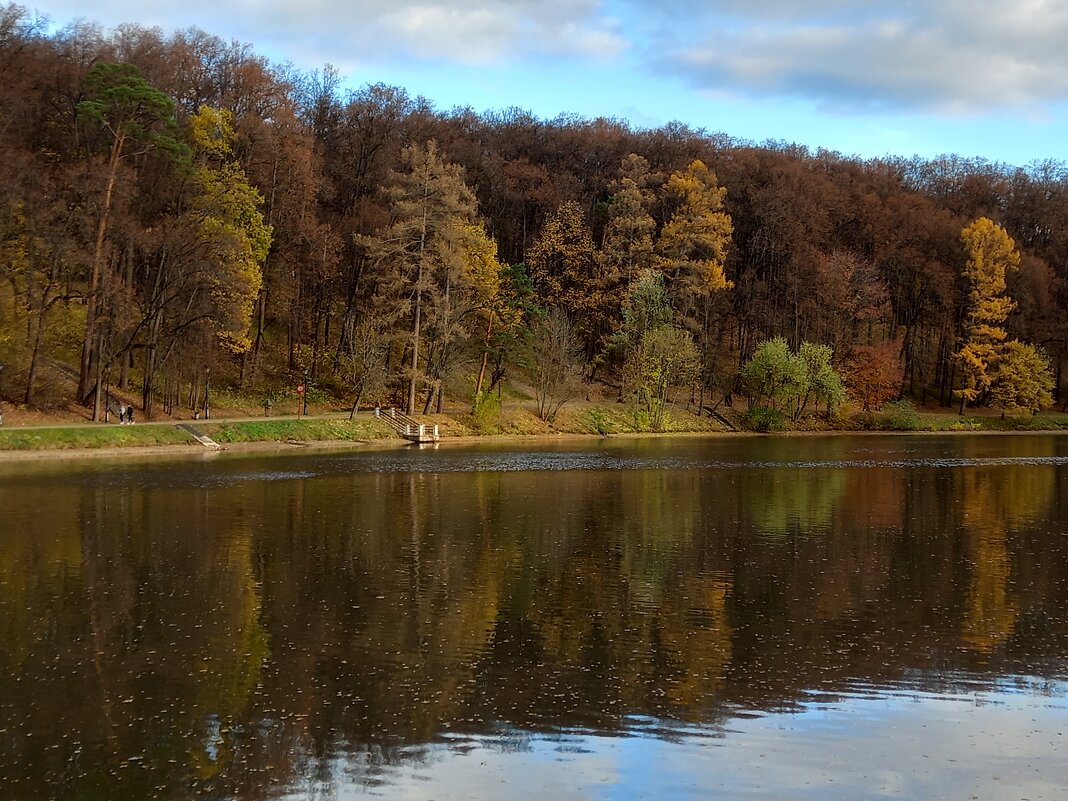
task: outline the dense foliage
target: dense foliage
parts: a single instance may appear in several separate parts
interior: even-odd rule
[[[141,392],[145,409],[200,403],[209,379],[268,397],[289,391],[307,375],[319,391],[366,402],[391,400],[413,411],[440,408],[447,388],[487,393],[507,377],[526,382],[550,415],[556,397],[572,395],[575,375],[616,383],[655,419],[671,383],[702,408],[747,393],[739,371],[769,341],[835,368],[853,399],[870,409],[900,394],[926,403],[991,405],[1014,413],[1065,398],[1064,364],[1068,343],[1068,168],[1057,161],[1017,167],[955,157],[863,160],[779,143],[758,145],[676,124],[643,131],[615,119],[538,119],[519,109],[481,113],[463,108],[442,111],[394,86],[370,85],[347,91],[331,67],[307,74],[269,63],[249,48],[193,29],[172,34],[128,25],[108,34],[84,22],[53,33],[20,6],[0,6],[0,150],[0,398],[40,406],[70,401],[76,379],[79,402],[92,403],[102,382]],[[838,403],[845,394],[825,370],[791,401],[760,389],[764,404],[791,413]],[[634,283],[657,276],[671,324],[634,332]],[[556,355],[533,352],[555,336]]]

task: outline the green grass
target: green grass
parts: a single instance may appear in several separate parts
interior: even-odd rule
[[[65,427],[22,429],[0,429],[0,450],[52,450],[93,449],[117,447],[142,447],[160,445],[195,444],[195,439],[175,425],[152,425],[131,426]],[[271,420],[225,423],[195,423],[198,429],[220,443],[232,443],[274,441],[361,441],[393,437],[392,430],[381,421],[365,418],[352,421],[336,418],[326,419],[318,418],[303,420]]]
[[[191,444],[195,441],[186,433],[170,426],[136,426],[102,425],[98,428],[90,427],[65,427],[30,429],[0,429],[0,450],[47,450],[94,449],[116,447],[141,447],[159,445]]]
[[[195,440],[174,425],[146,424],[131,426],[108,425],[37,428],[0,428],[0,451],[49,451],[193,444]],[[343,417],[296,419],[263,419],[243,422],[201,421],[193,425],[220,443],[269,442],[362,441],[392,438],[394,434],[385,422],[363,415],[352,422]],[[625,404],[577,405],[563,408],[554,425],[547,424],[527,409],[506,408],[491,433],[534,436],[558,433],[606,434],[638,433],[632,410]],[[1046,413],[1028,417],[1002,419],[996,415],[960,415],[948,412],[919,412],[917,430],[940,432],[963,431],[1068,431],[1068,414]],[[684,410],[669,408],[664,421],[664,432],[693,433],[722,431],[722,425],[708,418],[698,418]],[[471,415],[434,415],[426,421],[438,424],[444,438],[474,434]],[[862,425],[859,419],[843,420],[822,430],[855,431],[875,427]],[[790,425],[790,430],[805,430],[803,422]]]
[[[706,433],[723,431],[723,426],[710,418],[697,416],[683,409],[668,407],[665,411],[661,432],[656,432],[642,426],[630,404],[614,404],[587,406],[563,406],[552,427],[559,433],[598,434],[602,435],[640,433]]]
[[[1047,431],[1068,430],[1068,416],[1062,414],[1042,413],[1026,417],[1007,417],[1003,419],[999,416],[978,416],[947,413],[921,413],[920,418],[920,430],[937,431]]]
[[[326,419],[317,418],[302,420],[269,420],[226,423],[196,423],[197,428],[220,444],[250,442],[289,441],[360,441],[387,438],[393,436],[391,429],[381,421],[367,418],[359,418],[352,421],[336,418]]]

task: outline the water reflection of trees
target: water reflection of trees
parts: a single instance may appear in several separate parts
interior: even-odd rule
[[[744,514],[759,532],[767,536],[784,537],[791,535],[821,532],[829,526],[836,510],[846,479],[845,471],[839,469],[792,468],[773,468],[754,471],[745,482],[749,490],[744,502]]]
[[[1047,513],[1054,488],[1054,467],[1003,470],[985,468],[969,471],[961,476],[963,529],[968,534],[967,555],[973,572],[968,586],[967,610],[963,627],[963,641],[980,652],[989,653],[1008,641],[1015,631],[1021,609],[1018,588],[1015,584],[1010,536],[1021,529],[1031,527]]]
[[[251,558],[252,531],[238,523],[219,525],[199,499],[162,493],[147,495],[103,488],[56,502],[54,487],[27,502],[26,527],[0,541],[0,571],[25,578],[12,598],[7,581],[0,581],[0,615],[18,607],[37,625],[4,632],[2,652],[10,659],[0,671],[0,717],[7,721],[0,750],[0,781],[13,798],[148,798],[182,779],[188,784],[210,777],[233,759],[232,727],[248,710],[248,702],[261,682],[269,641],[261,620],[260,593]]]
[[[348,475],[289,482],[253,482],[212,490],[70,490],[72,503],[56,503],[53,488],[23,497],[28,527],[0,538],[0,709],[13,724],[0,734],[0,769],[20,798],[175,797],[192,785],[201,796],[257,798],[289,782],[332,782],[338,770],[370,784],[441,736],[561,728],[615,731],[634,715],[716,724],[741,706],[765,709],[791,705],[814,687],[832,693],[852,685],[957,670],[1041,669],[1042,659],[1067,653],[1065,543],[1047,538],[1052,509],[1063,529],[1063,479],[1049,466],[971,470],[796,470],[773,498],[788,516],[752,517],[754,499],[767,496],[767,474],[757,470]],[[44,734],[67,731],[59,747]]]

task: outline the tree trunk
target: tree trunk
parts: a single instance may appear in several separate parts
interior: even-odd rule
[[[289,350],[288,365],[289,369],[293,370],[297,368],[296,352],[299,335],[299,321],[300,307],[302,303],[302,280],[301,269],[298,263],[297,270],[295,292],[295,296],[291,308],[289,331]]]
[[[417,374],[418,369],[419,344],[421,333],[421,287],[423,275],[423,268],[422,259],[420,259],[417,275],[413,321],[413,336],[410,366],[411,372],[409,379],[408,397],[406,410],[406,414],[410,415],[414,414],[416,395]]]
[[[149,341],[145,350],[142,401],[142,412],[145,419],[149,419],[153,412],[154,379],[157,368],[157,344],[162,321],[158,313],[149,327]]]
[[[254,312],[256,320],[256,335],[251,346],[243,355],[239,381],[241,389],[247,389],[248,383],[255,370],[262,344],[264,324],[265,289],[261,289],[256,301]]]
[[[97,230],[90,276],[89,289],[86,301],[86,319],[83,337],[78,390],[79,402],[86,398],[93,351],[93,346],[96,330],[96,322],[98,299],[98,291],[102,266],[105,239],[111,211],[113,193],[125,138],[125,134],[119,133],[114,140],[110,156],[103,208]]]
[[[316,298],[314,316],[314,334],[310,376],[312,380],[317,380],[318,376],[318,367],[320,350],[323,337],[322,333],[323,325],[323,312],[322,293],[318,292]]]
[[[475,396],[477,397],[482,390],[482,388],[488,364],[490,339],[492,335],[493,325],[493,316],[491,312],[488,320],[481,362],[475,388]]]
[[[152,415],[153,411],[154,377],[156,369],[156,349],[154,344],[150,344],[146,351],[145,357],[143,389],[142,396],[142,405],[143,415],[146,420]]]
[[[101,341],[101,336],[98,332],[97,336],[96,353],[97,351],[96,365],[96,384],[94,394],[94,399],[92,419],[95,423],[100,420],[103,363]]]
[[[36,318],[34,323],[36,330],[34,335],[30,363],[25,392],[24,401],[27,406],[32,405],[34,398],[34,391],[37,375],[39,363],[39,356],[43,340],[45,324],[45,314],[43,310]]]
[[[361,403],[364,390],[362,386],[361,386],[356,396],[350,412],[349,420],[353,420],[358,411],[358,409]]]

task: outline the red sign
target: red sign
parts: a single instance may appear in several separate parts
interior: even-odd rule
[[[297,394],[302,395],[305,393],[305,387],[303,384],[297,386]]]

